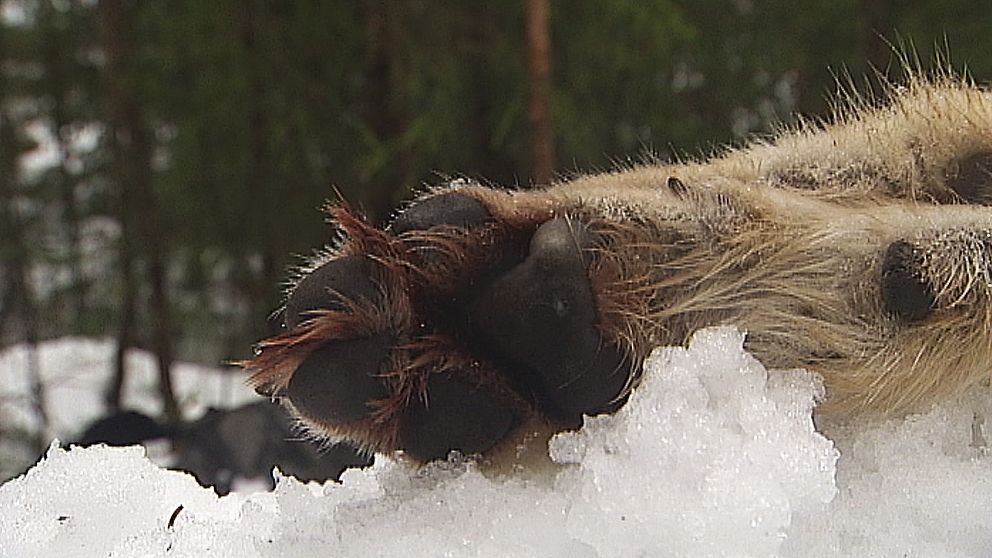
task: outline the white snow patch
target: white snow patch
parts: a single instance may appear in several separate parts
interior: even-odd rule
[[[973,394],[940,406],[925,414],[879,424],[830,427],[828,439],[814,429],[810,411],[821,388],[815,376],[803,372],[767,373],[742,347],[743,335],[723,327],[698,332],[689,348],[659,348],[648,361],[645,380],[627,405],[615,415],[588,419],[580,431],[556,436],[549,450],[563,468],[550,479],[487,478],[468,463],[441,463],[416,472],[382,457],[371,469],[346,471],[341,484],[307,485],[281,477],[274,492],[217,496],[185,475],[157,468],[136,448],[51,449],[46,459],[25,475],[0,486],[0,557],[57,556],[553,556],[573,558],[604,556],[992,556],[992,459],[981,441],[990,438],[975,417],[992,417],[988,393]]]
[[[49,422],[45,438],[73,439],[92,421],[104,415],[105,409],[102,396],[114,369],[115,342],[110,339],[92,339],[68,337],[40,343],[35,354],[45,396],[45,408]],[[204,414],[209,407],[226,408],[258,400],[258,396],[245,384],[245,376],[239,371],[180,362],[173,366],[174,388],[186,419],[193,420]],[[33,404],[29,371],[32,356],[27,345],[21,344],[0,352],[0,416],[4,429],[37,432],[41,426]],[[122,401],[122,408],[136,410],[157,417],[162,411],[161,398],[157,395],[158,376],[155,356],[147,351],[134,349],[127,352],[126,363],[128,371]],[[0,451],[0,477],[10,469],[21,470],[38,456],[34,454],[27,463],[11,463],[18,458]]]

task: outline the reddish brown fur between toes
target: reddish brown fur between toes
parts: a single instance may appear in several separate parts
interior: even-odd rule
[[[330,341],[362,337],[385,331],[397,333],[397,341],[380,370],[380,377],[388,384],[390,396],[367,404],[374,410],[368,418],[343,424],[329,424],[296,411],[303,425],[320,438],[353,440],[365,451],[390,452],[396,449],[398,421],[411,402],[431,400],[426,388],[430,374],[454,372],[471,385],[484,386],[490,396],[511,408],[526,422],[540,421],[539,414],[528,401],[510,386],[506,377],[495,369],[493,364],[469,353],[448,335],[425,326],[420,316],[428,311],[419,300],[443,298],[459,290],[465,277],[479,273],[501,256],[499,247],[511,239],[529,234],[539,220],[552,212],[545,202],[520,212],[497,213],[494,223],[469,231],[452,227],[436,227],[426,231],[411,231],[396,235],[373,228],[346,206],[335,206],[328,209],[331,222],[339,228],[342,239],[327,259],[361,255],[373,258],[381,271],[375,278],[384,294],[383,306],[377,307],[365,301],[347,301],[344,310],[319,310],[292,330],[259,343],[259,354],[240,364],[253,373],[249,382],[260,393],[276,397],[282,396],[299,364],[315,349]],[[506,201],[510,198],[488,191],[484,197]]]

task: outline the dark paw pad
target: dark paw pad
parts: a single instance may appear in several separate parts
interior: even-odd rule
[[[382,302],[383,296],[374,278],[378,265],[366,256],[349,256],[333,260],[319,267],[310,273],[297,284],[287,301],[285,311],[285,323],[288,328],[293,328],[312,316],[315,310],[331,310],[342,311],[346,309],[346,301],[366,301],[378,306]]]
[[[454,449],[467,455],[485,452],[492,447],[509,432],[518,419],[515,413],[485,390],[449,373],[436,373],[429,378],[425,399],[418,399],[409,406],[401,418],[398,436],[400,449],[416,459],[426,461],[445,458]]]
[[[389,227],[390,232],[397,234],[418,230],[426,230],[436,226],[450,226],[466,228],[474,228],[483,224],[491,217],[488,209],[478,200],[456,192],[451,192],[424,199],[409,208],[398,216]]]
[[[896,241],[889,245],[883,258],[881,294],[886,310],[900,319],[911,322],[924,319],[930,315],[934,309],[935,297],[932,287],[921,275],[922,259],[911,244],[904,241]]]
[[[589,275],[605,237],[581,220],[561,217],[549,220],[543,207],[507,223],[494,218],[484,203],[457,191],[430,197],[410,207],[384,232],[351,220],[349,213],[338,214],[347,236],[339,253],[346,254],[315,269],[299,282],[286,303],[286,333],[263,343],[254,379],[263,392],[285,397],[294,411],[318,433],[354,441],[369,451],[401,451],[419,462],[444,458],[454,449],[466,454],[487,453],[520,426],[534,419],[558,429],[577,426],[583,414],[611,413],[624,403],[637,362],[601,332],[596,298]],[[446,226],[466,231],[445,231]]]
[[[371,402],[387,398],[390,392],[380,376],[381,368],[394,344],[393,335],[382,333],[366,338],[332,341],[310,353],[293,375],[283,395],[287,397],[298,411],[308,417],[327,424],[338,424],[366,418],[372,413]]]
[[[574,419],[581,414],[593,414],[613,410],[631,374],[631,365],[616,347],[605,342],[598,330],[594,296],[586,273],[590,249],[597,238],[583,223],[558,217],[541,225],[532,237],[529,254],[524,261],[492,282],[470,305],[471,325],[491,353],[507,360],[517,379],[554,407],[560,415]]]
[[[988,205],[992,204],[992,153],[980,152],[964,158],[956,162],[948,172],[947,185],[964,202]]]

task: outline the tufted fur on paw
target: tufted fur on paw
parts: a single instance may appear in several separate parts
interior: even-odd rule
[[[507,191],[461,181],[427,192],[384,230],[374,229],[344,205],[328,209],[341,238],[305,271],[288,297],[287,331],[261,343],[261,353],[244,364],[260,392],[283,399],[309,429],[323,439],[349,439],[371,452],[397,452],[419,463],[443,457],[451,450],[484,455],[518,455],[521,440],[543,439],[555,431],[578,426],[583,415],[615,412],[639,382],[641,361],[654,346],[685,343],[697,328],[730,323],[747,331],[747,348],[770,368],[808,368],[824,376],[827,396],[818,412],[847,416],[909,413],[960,391],[989,383],[992,358],[992,94],[958,78],[914,79],[904,88],[892,87],[883,107],[854,102],[827,125],[805,124],[776,138],[702,162],[644,166],[576,178],[539,191]]]

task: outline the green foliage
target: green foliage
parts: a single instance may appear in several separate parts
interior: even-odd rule
[[[464,175],[503,185],[526,187],[531,182],[524,2],[387,0],[289,2],[282,0],[176,0],[168,2],[123,1],[134,49],[124,77],[154,138],[153,181],[181,338],[210,343],[228,358],[266,331],[265,315],[279,304],[283,271],[332,237],[318,209],[339,196],[379,221],[412,192],[450,176]],[[573,0],[551,3],[552,119],[560,174],[604,170],[652,155],[662,158],[702,157],[722,145],[765,133],[795,115],[826,116],[838,79],[860,83],[872,68],[898,79],[898,48],[917,52],[925,69],[940,51],[979,80],[992,78],[992,6],[967,0],[895,1],[814,0],[798,5],[788,0]],[[26,18],[3,23],[0,53],[0,101],[14,130],[5,131],[3,216],[18,202],[29,218],[14,237],[3,238],[4,250],[26,249],[34,266],[74,276],[46,293],[46,313],[73,304],[80,309],[72,319],[52,318],[46,334],[109,332],[116,313],[115,241],[82,233],[113,217],[116,200],[105,126],[109,115],[97,3],[79,0],[16,0]],[[73,149],[70,160],[37,175],[18,173],[13,161],[30,145],[12,144],[30,126],[41,127]],[[96,146],[79,148],[79,136],[99,135]],[[95,271],[83,264],[101,262]]]

